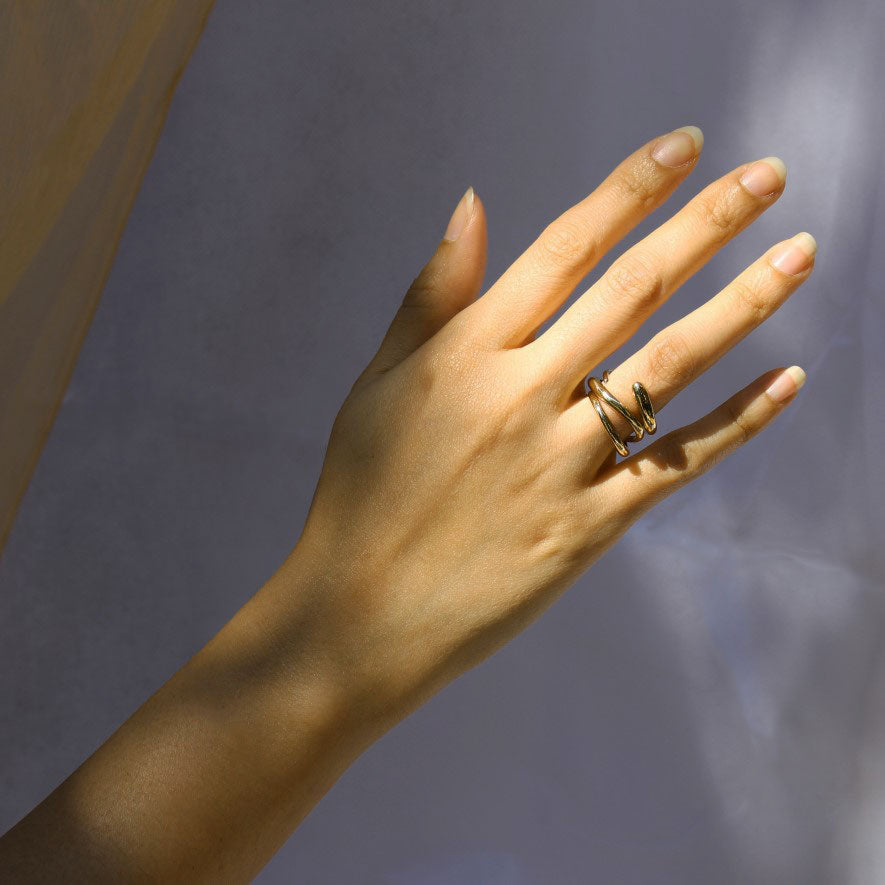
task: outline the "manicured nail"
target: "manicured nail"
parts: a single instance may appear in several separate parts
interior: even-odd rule
[[[806,232],[801,232],[780,246],[770,259],[771,264],[782,272],[792,275],[798,274],[810,266],[817,249],[817,244],[813,236]]]
[[[444,235],[445,240],[453,242],[457,240],[463,231],[472,216],[474,209],[474,191],[472,187],[469,187],[457,205],[450,219]]]
[[[754,163],[745,171],[740,180],[746,189],[756,196],[767,196],[780,188],[784,183],[786,176],[786,167],[782,160],[777,157],[767,157]]]
[[[675,130],[659,139],[652,151],[653,158],[660,164],[664,166],[674,168],[682,166],[691,161],[700,152],[704,140],[702,131],[697,126],[686,126]]]
[[[784,402],[797,392],[805,382],[806,374],[800,366],[792,366],[783,370],[767,388],[766,393],[777,402]]]

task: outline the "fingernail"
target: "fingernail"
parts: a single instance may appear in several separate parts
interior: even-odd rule
[[[766,196],[779,189],[784,183],[786,176],[786,166],[779,157],[767,157],[752,164],[741,177],[740,181],[749,192],[757,196]]]
[[[780,246],[770,259],[772,265],[786,274],[795,275],[809,267],[818,247],[813,236],[806,232],[801,232],[785,243]]]
[[[684,165],[692,160],[700,152],[704,140],[702,131],[697,126],[686,126],[675,130],[659,139],[652,151],[652,157],[660,164],[664,166],[674,168]]]
[[[455,209],[450,219],[444,235],[445,240],[453,242],[457,240],[463,231],[472,216],[474,209],[474,191],[472,187],[468,187]]]
[[[798,366],[791,366],[781,372],[765,391],[771,398],[777,402],[784,402],[797,392],[805,382],[806,374],[802,368]]]

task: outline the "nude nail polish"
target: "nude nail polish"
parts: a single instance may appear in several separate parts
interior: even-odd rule
[[[743,174],[740,179],[744,187],[752,194],[759,197],[770,195],[782,186],[786,177],[786,166],[780,158],[771,156],[764,158],[752,164]]]
[[[450,242],[456,241],[460,236],[472,216],[474,208],[474,189],[469,187],[457,205],[450,219],[443,238]]]
[[[680,167],[691,161],[699,152],[703,145],[703,133],[697,126],[686,126],[675,130],[659,139],[652,151],[652,157],[661,165],[672,168]]]
[[[780,246],[770,258],[770,263],[779,270],[786,274],[793,275],[800,273],[810,266],[817,250],[817,245],[813,236],[806,232],[801,232]]]
[[[766,389],[766,393],[774,400],[779,403],[787,400],[799,390],[805,382],[806,374],[800,366],[792,366],[783,370]]]

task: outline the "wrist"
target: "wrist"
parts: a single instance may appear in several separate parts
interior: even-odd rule
[[[433,631],[433,607],[421,602],[429,594],[423,582],[432,580],[429,575],[414,575],[414,570],[381,554],[368,558],[319,532],[303,535],[291,553],[261,591],[281,631],[276,644],[283,656],[293,661],[309,657],[324,688],[328,714],[343,729],[370,742],[412,713],[470,664],[458,665],[465,656],[448,645],[443,631]]]
[[[363,642],[365,619],[353,602],[360,597],[354,578],[330,567],[326,557],[315,555],[300,541],[277,571],[229,623],[246,645],[258,649],[265,670],[275,674],[273,695],[284,710],[284,715],[293,718],[292,726],[305,725],[323,741],[332,741],[343,753],[356,755],[409,713],[398,701],[387,680],[374,667],[375,658]]]

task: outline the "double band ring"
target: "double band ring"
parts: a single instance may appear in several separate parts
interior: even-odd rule
[[[601,379],[591,376],[587,379],[588,387],[586,394],[591,401],[617,452],[625,457],[630,454],[625,442],[641,440],[645,433],[654,434],[656,427],[655,413],[647,390],[641,382],[637,381],[631,386],[640,411],[640,419],[636,418],[617,398],[612,395],[604,385],[609,379],[609,372],[605,370]],[[632,434],[622,439],[601,405],[603,400],[624,417],[632,427]]]

